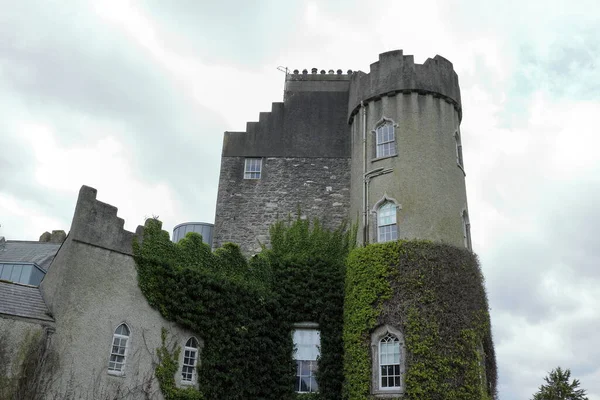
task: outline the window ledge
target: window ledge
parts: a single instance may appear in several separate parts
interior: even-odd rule
[[[114,371],[108,370],[107,373],[109,375],[117,377],[125,377],[125,372]]]
[[[457,162],[457,165],[461,171],[462,171],[464,176],[466,177],[466,173],[463,166],[461,164]]]
[[[397,155],[399,154],[395,154],[391,155],[382,157],[378,157],[373,159],[371,159],[371,163],[395,157],[399,156]]]
[[[395,398],[400,397],[402,396],[404,392],[402,388],[398,389],[390,390],[374,390],[371,394],[376,398]]]
[[[191,387],[189,386],[193,386],[197,383],[193,381],[180,381],[180,385],[182,386]]]

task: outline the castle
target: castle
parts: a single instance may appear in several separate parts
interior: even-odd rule
[[[471,248],[460,129],[462,110],[458,78],[451,63],[440,55],[416,65],[412,56],[404,56],[401,50],[380,54],[379,61],[371,64],[369,73],[336,70],[294,71],[286,76],[284,103],[273,103],[271,112],[260,113],[259,121],[247,123],[246,132],[225,132],[215,220],[214,248],[228,241],[239,244],[247,255],[259,252],[261,243],[268,243],[267,228],[277,219],[296,214],[299,208],[306,218],[319,218],[327,227],[337,227],[344,219],[358,224],[359,244],[366,244],[405,238],[422,238]]]
[[[370,280],[378,275],[355,273],[362,268],[376,268],[355,258],[348,266],[345,301],[343,278],[337,280],[339,302],[334,324],[318,309],[297,310],[298,319],[289,319],[296,366],[296,393],[327,392],[326,399],[341,393],[342,380],[348,380],[346,394],[349,399],[401,397],[405,394],[410,363],[421,357],[411,347],[416,336],[409,330],[423,315],[440,311],[428,308],[435,289],[422,290],[431,263],[443,263],[443,285],[456,291],[442,294],[445,316],[462,313],[458,340],[471,364],[460,365],[466,371],[455,391],[469,386],[468,398],[489,399],[495,395],[495,362],[485,295],[476,259],[472,254],[460,129],[462,111],[458,78],[451,63],[439,55],[420,64],[398,50],[381,54],[368,73],[311,69],[286,74],[284,102],[273,103],[271,112],[261,113],[258,122],[248,122],[246,132],[225,132],[214,228],[209,234],[214,250],[229,242],[238,244],[246,257],[255,255],[270,244],[269,227],[277,221],[300,212],[300,219],[319,219],[325,227],[333,229],[348,221],[357,227],[357,243],[365,250],[372,243],[402,244],[396,239],[424,239],[447,247],[426,247],[422,241],[399,249],[410,258],[407,265],[420,275],[406,287],[400,278],[387,283],[388,292],[374,292],[371,300],[358,299],[352,291],[379,287]],[[14,365],[9,377],[32,366],[18,358],[23,349],[42,348],[45,355],[57,354],[61,361],[52,380],[38,379],[38,388],[53,390],[66,398],[164,398],[154,374],[157,361],[153,351],[161,346],[161,329],[167,329],[171,342],[183,349],[176,361],[175,385],[179,388],[199,386],[197,365],[202,364],[206,336],[166,319],[164,308],[150,305],[145,292],[139,288],[133,243],[144,236],[143,226],[134,233],[124,230],[116,208],[97,200],[95,188],[81,187],[70,232],[55,243],[5,241],[0,244],[0,343],[9,343],[8,360]],[[368,370],[356,359],[347,358],[344,374],[341,370],[342,307],[344,303],[356,305],[342,316],[351,320],[353,309],[378,309],[366,325],[343,327],[345,340],[368,360]],[[37,273],[38,281],[20,280],[26,268]],[[442,361],[447,347],[430,356]],[[317,376],[333,377],[334,384],[318,381]],[[418,302],[422,315],[410,316]],[[413,263],[415,253],[427,263]],[[319,371],[323,359],[329,366],[327,371]],[[456,359],[445,366],[452,372]],[[315,294],[334,289],[323,286]],[[335,353],[321,354],[335,347]],[[263,307],[263,299],[254,306]]]

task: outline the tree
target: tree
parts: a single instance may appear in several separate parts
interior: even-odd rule
[[[575,379],[570,383],[570,379],[571,373],[569,369],[564,370],[558,367],[551,371],[548,376],[544,378],[546,384],[540,386],[539,391],[534,395],[532,400],[589,400],[586,396],[586,391],[582,389],[578,389],[580,384],[579,380]]]

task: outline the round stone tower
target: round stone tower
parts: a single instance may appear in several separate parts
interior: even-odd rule
[[[380,54],[379,61],[371,64],[369,73],[359,72],[353,74],[350,82],[348,114],[351,132],[351,193],[350,216],[359,225],[358,238],[360,245],[399,239],[426,239],[471,248],[462,147],[460,138],[461,102],[458,79],[451,62],[438,55],[422,64],[415,64],[412,56],[404,56],[400,50]]]

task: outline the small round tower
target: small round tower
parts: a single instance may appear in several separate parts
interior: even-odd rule
[[[458,79],[451,62],[438,55],[422,64],[415,64],[412,56],[406,56],[399,50],[380,54],[379,61],[371,64],[369,73],[357,72],[353,74],[350,83],[348,116],[351,133],[351,216],[359,224],[358,239],[360,244],[383,242],[398,239],[425,239],[471,248],[460,129],[462,113]]]

